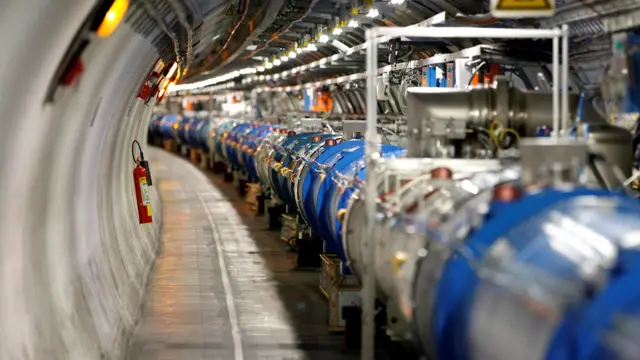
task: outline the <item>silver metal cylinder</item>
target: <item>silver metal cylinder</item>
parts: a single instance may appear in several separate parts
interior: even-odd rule
[[[506,175],[502,172],[457,172],[453,178],[447,179],[434,178],[428,169],[416,169],[413,180],[400,184],[384,197],[384,204],[379,202],[373,238],[366,239],[376,245],[374,268],[378,298],[397,306],[405,321],[418,331],[419,340],[429,352],[433,351],[431,341],[433,337],[430,332],[433,318],[432,308],[435,301],[436,285],[443,265],[450,255],[453,241],[464,241],[467,233],[459,231],[460,218],[477,214],[479,209],[485,208],[492,195],[484,190],[491,188]],[[364,247],[366,233],[362,232],[366,219],[365,200],[356,194],[351,200],[343,224],[343,246],[351,268],[358,277],[363,277],[368,268],[363,266],[366,253]],[[474,161],[452,160],[462,167]]]
[[[435,88],[410,88],[407,95],[408,111],[408,131],[411,137],[408,143],[408,156],[417,157],[434,157],[431,153],[433,139],[464,139],[468,126],[488,127],[494,120],[506,127],[515,129],[525,136],[535,136],[538,128],[542,126],[552,126],[552,93],[525,91],[513,87],[508,79],[499,77],[493,86],[483,85],[464,90]],[[569,117],[575,117],[579,98],[578,94],[569,94]]]

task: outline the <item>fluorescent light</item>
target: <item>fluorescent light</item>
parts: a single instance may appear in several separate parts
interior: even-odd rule
[[[377,9],[373,8],[372,7],[366,15],[366,16],[370,18],[374,18],[379,16],[379,13]]]
[[[340,28],[335,28],[332,33],[334,35],[339,35],[341,34],[343,30]]]
[[[167,74],[166,78],[170,79],[174,74],[176,71],[178,67],[178,65],[175,61]]]
[[[390,3],[390,4],[395,5],[400,5],[404,3],[404,0],[391,0]]]
[[[329,36],[325,34],[322,34],[319,39],[320,42],[323,43],[327,43],[329,40]]]
[[[265,67],[263,66],[259,66],[257,69],[258,72],[263,72],[265,71]]]
[[[247,50],[252,51],[257,49],[257,45],[252,44],[252,45],[247,46],[246,49]]]
[[[347,26],[350,28],[357,28],[359,25],[357,21],[353,19],[351,19],[348,24]]]

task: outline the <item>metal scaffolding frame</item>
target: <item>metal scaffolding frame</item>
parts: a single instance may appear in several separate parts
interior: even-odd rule
[[[376,93],[378,70],[378,45],[381,41],[399,37],[448,39],[453,38],[536,39],[552,39],[553,58],[552,63],[553,123],[554,137],[558,138],[569,125],[569,98],[568,94],[569,76],[569,28],[565,24],[562,28],[546,29],[483,28],[471,27],[381,27],[371,28],[366,31],[367,62],[366,67],[366,115],[367,125],[365,138],[366,174],[365,197],[366,225],[366,241],[363,246],[365,252],[363,265],[364,271],[362,282],[362,345],[361,360],[374,360],[375,346],[375,314],[376,282],[374,269],[376,254],[376,244],[371,243],[372,239],[378,239],[373,235],[376,209],[377,189],[377,161],[381,156],[379,149],[380,140],[377,131],[377,100]],[[560,70],[560,41],[562,41],[562,64]],[[560,85],[564,89],[560,95]]]

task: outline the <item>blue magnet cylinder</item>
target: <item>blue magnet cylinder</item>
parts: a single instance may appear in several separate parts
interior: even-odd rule
[[[185,117],[178,121],[177,136],[178,140],[182,143],[184,144],[188,144],[188,131],[191,126],[191,124],[197,120],[193,117]]]
[[[280,169],[286,168],[293,171],[300,159],[306,146],[311,143],[313,136],[321,134],[318,132],[307,132],[288,136],[276,147],[273,160],[283,165]],[[284,202],[289,205],[294,205],[295,201],[290,191],[291,183],[290,178],[284,176],[282,172],[271,169],[270,174],[270,180],[273,185],[275,194]]]
[[[437,285],[435,305],[431,312],[435,317],[433,324],[420,324],[432,328],[424,333],[435,334],[438,357],[459,360],[479,359],[496,350],[498,340],[480,330],[484,321],[486,328],[510,328],[513,334],[526,334],[530,327],[537,327],[537,334],[545,338],[539,358],[554,360],[620,359],[614,353],[622,351],[605,338],[610,334],[624,332],[620,321],[640,314],[640,287],[629,285],[640,280],[639,224],[640,204],[636,200],[600,190],[582,189],[563,191],[549,189],[523,198],[512,203],[493,206],[484,225],[471,233],[463,250],[448,260]],[[552,303],[536,297],[529,291],[537,289],[536,294],[556,294]],[[606,263],[607,258],[613,259],[606,269],[589,267],[590,262]],[[593,275],[602,270],[607,281],[596,280]],[[522,343],[532,343],[534,339],[521,339]],[[548,329],[548,333],[540,334],[539,329]],[[418,277],[416,283],[429,280]],[[501,256],[496,256],[497,248],[501,249]]]
[[[231,120],[221,123],[214,131],[213,136],[213,140],[214,152],[219,159],[226,161],[226,150],[224,149],[227,138],[229,133],[237,123]]]
[[[233,128],[229,133],[226,139],[225,144],[225,152],[226,160],[233,170],[240,171],[244,168],[239,155],[240,144],[243,139],[245,135],[253,129],[253,125],[248,123],[240,123]]]
[[[176,139],[177,134],[177,130],[178,124],[181,119],[182,118],[174,114],[170,114],[165,116],[164,116],[160,122],[159,126],[159,131],[162,136],[167,140],[171,140]]]
[[[249,183],[258,181],[258,178],[254,155],[258,146],[268,135],[272,133],[274,128],[270,125],[262,125],[252,129],[247,133],[245,135],[241,141],[240,146],[240,156],[243,168],[243,172],[247,174]]]
[[[354,189],[365,178],[364,140],[350,140],[331,147],[318,157],[311,170],[316,176],[312,178],[306,193],[302,195],[303,203],[309,205],[305,213],[313,230],[321,235],[326,244],[325,250],[336,253],[342,261],[346,261],[342,243],[341,224],[337,216],[339,210],[347,207],[348,200]],[[405,149],[392,145],[386,144],[381,146],[381,156],[386,157],[395,157],[402,156],[406,153]]]

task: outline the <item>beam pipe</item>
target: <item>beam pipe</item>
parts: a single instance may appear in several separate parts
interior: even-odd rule
[[[385,40],[398,37],[431,38],[476,38],[519,39],[544,38],[553,40],[553,112],[554,136],[557,136],[560,123],[559,105],[559,42],[561,37],[566,34],[566,29],[514,29],[457,27],[378,27],[365,30],[367,55],[366,74],[367,87],[366,106],[367,112],[366,116],[367,126],[365,141],[365,150],[367,169],[365,191],[366,229],[367,239],[363,246],[364,253],[363,264],[364,269],[362,288],[362,345],[361,360],[374,360],[375,344],[375,301],[376,287],[373,269],[375,265],[375,244],[371,242],[373,238],[377,192],[377,174],[376,161],[379,156],[377,145],[377,100],[376,96],[377,78],[377,45],[381,41],[380,36]],[[568,58],[563,62],[563,68],[568,65]]]

